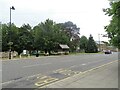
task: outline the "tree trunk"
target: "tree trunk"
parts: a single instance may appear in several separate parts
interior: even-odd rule
[[[45,48],[45,51],[44,49],[46,55],[47,51]]]
[[[18,56],[20,56],[21,52],[18,52]]]
[[[51,51],[50,50],[48,51],[49,55],[51,55]]]
[[[29,50],[29,53],[31,57],[31,50]]]

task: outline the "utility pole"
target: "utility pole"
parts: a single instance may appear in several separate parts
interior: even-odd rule
[[[10,35],[9,48],[9,59],[11,59],[11,47],[13,43],[11,40],[11,10],[15,10],[16,9],[12,6],[11,8],[10,6],[10,28],[9,26],[10,30],[9,31]]]

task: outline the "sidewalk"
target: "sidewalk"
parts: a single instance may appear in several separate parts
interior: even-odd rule
[[[92,69],[81,73],[65,79],[59,81],[48,85],[41,87],[44,88],[118,88],[118,61],[116,61],[99,67],[97,68]]]
[[[3,61],[15,60],[19,60],[24,59],[22,60],[29,59],[37,58],[34,56],[31,56],[27,57],[23,57],[19,58],[21,57],[11,58],[13,59],[5,58],[1,58],[0,60]]]
[[[54,57],[60,57],[58,56],[38,56],[40,57],[32,56],[27,56],[29,57],[24,57],[18,58],[20,57],[10,59],[6,58],[1,58],[0,60],[3,61],[18,60],[31,60],[43,58]]]

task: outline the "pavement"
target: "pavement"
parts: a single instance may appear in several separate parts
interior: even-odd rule
[[[56,82],[42,87],[40,88],[118,88],[118,61],[113,61],[115,62],[111,62],[100,66],[89,70],[83,72],[73,76],[67,78]]]

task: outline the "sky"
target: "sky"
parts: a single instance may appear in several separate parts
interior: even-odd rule
[[[107,8],[111,6],[109,6],[109,1],[107,0],[0,0],[0,22],[4,23],[8,23],[10,20],[10,7],[13,6],[15,7],[15,10],[12,10],[12,20],[11,22],[15,24],[15,25],[19,27],[23,25],[24,23],[26,24],[28,23],[33,27],[41,22],[43,22],[47,19],[49,18],[50,19],[57,23],[63,23],[68,21],[72,21],[75,24],[80,28],[80,36],[84,35],[88,38],[91,33],[95,41],[99,41],[98,34],[107,34],[106,33],[104,29],[104,26],[108,25],[111,19],[111,18],[106,15],[105,14],[102,10],[103,8]],[[100,35],[101,42],[102,41],[108,41],[108,38],[104,37],[101,36],[103,35]]]

